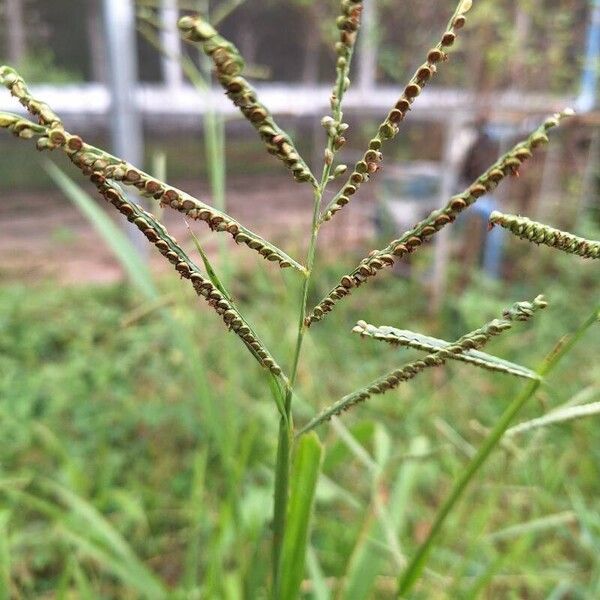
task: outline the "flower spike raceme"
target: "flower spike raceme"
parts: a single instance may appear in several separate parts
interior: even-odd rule
[[[207,302],[221,317],[228,328],[239,336],[261,365],[275,375],[280,375],[282,371],[276,362],[231,301],[203,274],[198,266],[190,259],[177,242],[157,220],[153,215],[134,203],[130,202],[120,188],[108,180],[101,173],[92,173],[91,178],[101,195],[142,232],[145,236],[174,267],[183,278],[190,280],[198,296],[204,298]]]
[[[408,347],[431,353],[449,346],[449,342],[407,330],[403,330],[387,326],[377,327],[360,320],[352,331],[362,336],[385,342],[395,347]],[[490,371],[499,372],[527,379],[538,379],[539,377],[534,371],[522,366],[476,350],[472,350],[461,354],[454,355],[449,357],[459,361],[468,363]]]
[[[542,244],[585,258],[600,259],[600,241],[589,240],[551,227],[531,220],[525,217],[501,213],[495,210],[490,216],[489,221],[491,227],[497,225],[503,227],[518,237],[536,244]]]
[[[317,181],[295,147],[289,135],[278,126],[268,109],[258,100],[256,92],[243,76],[244,62],[236,47],[220,35],[215,28],[199,16],[194,17],[186,16],[179,20],[179,28],[185,38],[191,42],[199,43],[204,51],[214,63],[216,76],[228,96],[259,133],[269,152],[281,160],[292,173],[295,180],[301,182],[308,181],[316,187]]]
[[[85,143],[81,138],[66,131],[57,117],[49,121],[48,117],[55,114],[48,108],[40,113],[39,106],[46,106],[31,96],[22,78],[11,67],[0,67],[0,80],[21,102],[30,112],[39,118],[40,126],[18,116],[7,113],[0,113],[0,126],[23,138],[37,137],[37,149],[42,150],[50,150],[59,149],[66,153],[74,164],[87,176],[94,172],[100,172],[108,179],[121,182],[126,185],[135,187],[143,196],[155,198],[163,204],[180,212],[192,219],[205,221],[211,230],[218,232],[225,232],[232,236],[237,243],[246,245],[263,256],[266,260],[278,263],[281,268],[292,267],[304,273],[305,268],[277,247],[243,226],[229,215],[198,200],[190,195],[151,176],[131,164],[100,149]]]
[[[322,319],[335,305],[338,301],[351,293],[352,289],[361,286],[364,282],[373,277],[382,269],[393,266],[397,259],[413,252],[438,231],[455,220],[458,214],[476,202],[478,198],[492,191],[508,175],[517,173],[521,165],[532,156],[532,152],[540,146],[548,142],[547,132],[558,125],[562,119],[574,114],[571,109],[567,109],[548,118],[525,140],[516,145],[495,163],[462,193],[450,199],[446,206],[433,212],[414,227],[383,249],[371,252],[352,273],[344,276],[338,284],[313,310],[306,320],[307,326]]]
[[[363,182],[367,182],[378,169],[383,157],[381,150],[384,141],[394,138],[399,131],[400,124],[405,118],[412,104],[436,72],[438,63],[447,59],[447,51],[455,42],[458,30],[463,27],[466,21],[466,14],[471,8],[473,0],[461,0],[447,25],[446,30],[437,45],[430,50],[426,60],[417,70],[409,82],[401,96],[380,126],[376,135],[370,140],[368,149],[360,160],[356,163],[352,172],[343,187],[335,196],[325,208],[320,219],[320,224],[329,220],[350,201],[350,197],[356,193]]]
[[[301,429],[298,435],[305,433],[345,411],[375,395],[382,394],[398,387],[401,383],[412,379],[428,368],[442,365],[452,358],[482,347],[494,337],[511,328],[515,321],[528,321],[538,310],[546,308],[547,304],[543,296],[538,296],[531,302],[521,302],[504,311],[502,319],[496,319],[478,329],[463,336],[455,342],[447,345],[417,361],[412,362],[377,379],[366,386],[346,396],[327,408],[315,417]]]
[[[349,125],[342,122],[343,118],[342,104],[343,98],[350,85],[349,74],[356,41],[361,22],[361,14],[363,9],[362,0],[341,0],[341,13],[336,22],[340,35],[335,47],[337,56],[336,65],[336,80],[330,98],[332,116],[325,116],[321,122],[328,134],[328,143],[325,152],[325,161],[329,166],[333,161],[335,154],[345,143],[344,133]],[[334,176],[341,175],[346,169],[345,165],[339,165],[334,172]]]

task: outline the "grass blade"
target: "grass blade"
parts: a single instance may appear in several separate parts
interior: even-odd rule
[[[555,410],[541,417],[521,423],[507,430],[505,436],[511,436],[527,432],[535,429],[558,424],[581,418],[595,416],[600,414],[600,402],[596,402],[583,405]]]
[[[302,438],[298,443],[292,467],[292,481],[285,535],[282,548],[279,587],[277,597],[283,600],[292,600],[297,599],[305,569],[305,562],[310,520],[322,456],[322,446],[316,434],[313,433]]]
[[[475,455],[455,483],[450,494],[441,507],[427,537],[420,546],[404,573],[399,577],[398,588],[398,595],[403,598],[414,586],[426,565],[431,550],[446,519],[465,492],[466,488],[498,444],[515,416],[536,392],[541,384],[541,379],[529,383],[522,393],[515,398],[505,411]],[[542,364],[537,371],[541,378],[551,372],[560,361],[578,342],[585,334],[600,319],[600,304],[595,307],[589,318],[576,329],[572,334],[561,339]]]
[[[329,600],[331,596],[326,580],[314,548],[309,545],[307,553],[307,568],[309,572],[312,584],[312,595],[315,600]]]
[[[0,598],[11,598],[11,572],[10,549],[10,543],[8,533],[8,524],[11,515],[9,511],[2,511],[0,514]]]

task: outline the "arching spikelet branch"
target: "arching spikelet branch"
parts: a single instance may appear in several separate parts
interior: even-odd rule
[[[363,7],[362,0],[341,0],[341,13],[336,22],[340,35],[335,47],[337,56],[336,67],[336,79],[330,99],[332,116],[323,117],[322,124],[328,135],[328,142],[325,154],[325,162],[330,165],[333,161],[335,154],[345,143],[344,133],[348,126],[342,122],[343,117],[342,104],[344,95],[350,85],[349,74],[356,40],[361,20],[361,15]],[[340,175],[345,171],[345,166],[340,165],[336,173]]]
[[[236,47],[217,32],[212,25],[198,16],[194,17],[187,16],[180,19],[178,26],[187,41],[198,43],[214,63],[216,76],[228,96],[259,133],[269,152],[281,160],[291,172],[296,181],[309,181],[316,187],[317,183],[310,170],[295,147],[289,135],[278,126],[268,109],[258,100],[256,92],[243,76],[244,62]]]
[[[189,280],[198,296],[202,298],[220,315],[228,329],[236,333],[241,339],[261,365],[276,375],[281,375],[281,369],[255,333],[242,316],[232,301],[209,280],[158,220],[153,215],[134,203],[130,202],[120,188],[108,180],[100,173],[94,172],[90,177],[102,196],[142,232],[145,236],[174,267],[183,278]]]
[[[0,66],[0,76],[3,85],[7,87],[12,95],[17,98],[29,113],[37,117],[40,124],[53,129],[64,129],[62,121],[54,111],[47,104],[36,99],[31,95],[23,78],[19,75],[17,71],[8,66]]]
[[[385,326],[377,327],[360,320],[352,331],[362,336],[385,342],[395,347],[399,346],[412,348],[432,353],[449,346],[449,342],[407,330],[401,330],[393,327]],[[476,350],[471,350],[461,354],[453,355],[449,358],[475,365],[487,370],[503,373],[528,379],[539,379],[538,375],[533,371],[525,367]]]
[[[398,387],[401,383],[412,379],[424,370],[428,368],[442,365],[449,359],[484,346],[490,339],[509,329],[513,326],[514,321],[527,321],[534,315],[537,310],[545,308],[547,304],[543,296],[539,296],[532,302],[523,302],[515,304],[504,312],[502,319],[496,319],[482,327],[465,335],[456,341],[419,360],[410,363],[379,378],[368,385],[348,395],[324,410],[299,431],[298,435],[308,432],[323,423],[375,395],[381,394]]]
[[[518,237],[536,244],[542,244],[573,254],[586,258],[596,259],[600,258],[600,241],[589,240],[551,227],[531,220],[525,217],[501,213],[496,211],[491,213],[489,221],[491,226],[498,225],[508,230]]]
[[[400,125],[405,118],[412,104],[436,72],[438,63],[447,59],[446,51],[453,45],[456,39],[458,30],[463,27],[466,21],[465,15],[470,9],[472,5],[472,0],[461,0],[450,20],[445,31],[437,45],[430,50],[426,60],[417,70],[405,88],[402,95],[379,127],[377,134],[370,140],[368,149],[363,156],[355,165],[353,171],[342,188],[325,208],[320,219],[320,224],[329,220],[350,201],[350,197],[355,194],[363,182],[367,182],[378,169],[383,157],[381,150],[383,142],[393,138],[398,134]]]
[[[43,124],[37,125],[16,115],[8,113],[0,113],[0,126],[23,138],[37,137],[37,150],[50,150],[59,149],[65,152],[76,166],[87,176],[94,172],[100,172],[107,178],[136,188],[141,195],[159,200],[164,206],[168,206],[186,215],[192,219],[205,221],[212,231],[229,233],[237,243],[246,245],[263,256],[267,260],[278,263],[281,268],[292,267],[304,273],[305,268],[277,247],[243,226],[229,215],[206,204],[186,193],[155,178],[131,164],[100,149],[85,143],[81,138],[66,131],[62,125],[57,125],[55,120],[51,126]],[[0,82],[17,95],[24,105],[45,123],[51,112],[42,118],[40,112],[35,112],[42,103],[33,98],[23,80],[14,70],[8,67],[0,67]]]
[[[306,320],[306,326],[322,319],[335,305],[341,299],[350,294],[353,289],[360,286],[384,268],[393,266],[396,260],[413,252],[438,231],[456,219],[457,215],[476,202],[478,198],[494,190],[507,175],[516,174],[523,163],[531,157],[534,150],[548,141],[548,131],[559,124],[562,119],[573,114],[573,110],[567,109],[548,118],[525,140],[516,145],[495,163],[461,194],[455,196],[441,209],[435,210],[410,230],[381,250],[374,250],[363,260],[353,272],[343,277],[338,284],[313,310]]]

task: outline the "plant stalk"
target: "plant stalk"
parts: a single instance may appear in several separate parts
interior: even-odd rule
[[[274,501],[272,565],[273,583],[273,597],[277,599],[279,592],[281,557],[281,550],[284,538],[289,497],[289,475],[291,467],[291,453],[294,436],[292,405],[293,390],[297,379],[299,363],[303,342],[307,327],[305,323],[311,278],[316,256],[319,227],[319,215],[323,194],[330,177],[332,164],[325,164],[320,183],[314,190],[314,199],[311,236],[306,261],[306,274],[302,286],[296,343],[292,360],[292,368],[289,382],[285,387],[284,415],[280,419],[279,428]]]

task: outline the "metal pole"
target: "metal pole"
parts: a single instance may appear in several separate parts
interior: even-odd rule
[[[161,44],[165,51],[163,55],[161,64],[162,68],[163,79],[167,87],[171,89],[176,89],[182,86],[183,80],[183,75],[181,65],[181,39],[178,31],[177,24],[179,13],[177,0],[162,0],[162,6],[160,14],[162,27],[160,35],[161,40]]]
[[[113,152],[118,156],[142,168],[143,164],[143,133],[142,124],[136,101],[136,93],[138,81],[136,35],[134,5],[132,0],[104,0],[103,6],[108,58],[108,76],[111,95],[111,139]],[[137,230],[131,226],[127,230],[132,242],[143,255],[147,254],[147,245]]]
[[[580,95],[577,100],[576,105],[578,112],[587,112],[592,110],[596,107],[598,92],[598,83],[600,55],[600,0],[592,0],[590,19],[587,36],[585,66],[582,74]]]
[[[362,93],[367,93],[373,90],[376,82],[377,62],[377,21],[376,0],[364,0],[363,5],[363,10],[361,18],[361,33],[358,44],[358,86]]]
[[[440,206],[444,205],[455,192],[459,176],[459,167],[464,154],[464,148],[459,146],[457,142],[460,138],[459,133],[465,126],[466,116],[462,113],[456,112],[450,114],[446,130],[444,150],[442,159],[443,163],[443,173],[440,185]],[[447,274],[450,250],[450,228],[446,227],[439,231],[435,238],[433,274],[430,303],[429,307],[431,314],[438,315],[442,307],[447,285]]]
[[[13,66],[19,66],[25,57],[26,51],[26,39],[24,23],[23,4],[23,0],[7,0],[5,5],[6,19],[7,52],[9,60]]]
[[[598,105],[598,82],[600,67],[600,0],[592,0],[590,19],[587,36],[585,66],[582,74],[580,94],[576,103],[576,109],[580,112],[588,112],[594,110]],[[583,191],[578,213],[578,221],[585,219],[587,211],[600,209],[598,202],[598,182],[600,178],[600,128],[596,127],[596,130],[592,132],[589,154],[582,186]]]

